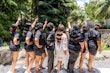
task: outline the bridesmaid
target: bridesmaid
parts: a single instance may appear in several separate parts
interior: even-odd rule
[[[17,32],[19,21],[20,23],[21,18],[18,18],[17,22],[14,24],[13,23],[11,27],[10,28],[10,37],[11,35],[10,43],[9,47],[12,53],[12,63],[10,71],[7,72],[9,73],[15,73],[15,67],[18,57],[20,46],[20,39],[19,41],[20,37],[19,39],[19,33]]]

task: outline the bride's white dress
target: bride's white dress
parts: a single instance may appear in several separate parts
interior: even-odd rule
[[[56,38],[55,41],[55,52],[56,58],[60,61],[64,60],[62,59],[67,55],[64,54],[64,50],[66,50],[67,52],[68,48],[68,41],[67,36],[64,32],[61,38],[61,42],[60,43],[56,41],[58,40]]]

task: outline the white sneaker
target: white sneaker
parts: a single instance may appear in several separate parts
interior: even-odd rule
[[[10,71],[6,72],[9,73],[13,73]]]

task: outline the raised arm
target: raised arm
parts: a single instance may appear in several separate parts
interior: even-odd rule
[[[38,21],[38,16],[34,21],[32,25],[31,24],[32,30],[35,26],[37,21]]]
[[[46,19],[43,26],[43,31],[46,27],[48,22],[47,19]]]
[[[16,25],[19,25],[19,23],[21,19],[19,16],[17,22],[16,20]]]
[[[68,28],[72,28],[72,27],[69,21],[68,22]]]

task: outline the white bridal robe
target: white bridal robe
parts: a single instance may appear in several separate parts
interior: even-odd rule
[[[67,53],[66,56],[64,52],[65,50],[68,51],[68,41],[67,36],[64,32],[61,37],[61,42],[57,42],[57,39],[55,39],[55,51],[56,59],[57,57],[58,61],[61,61],[66,57]]]

